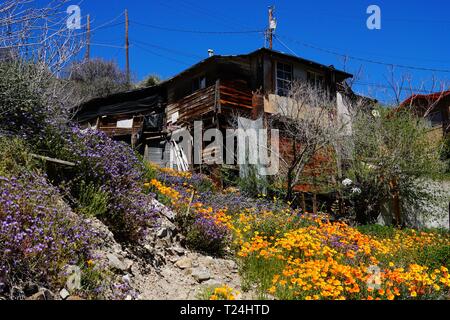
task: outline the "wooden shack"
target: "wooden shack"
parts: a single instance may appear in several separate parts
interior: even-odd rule
[[[94,127],[105,132],[114,139],[126,141],[138,148],[148,160],[163,166],[176,167],[178,158],[173,149],[177,147],[171,139],[173,134],[182,130],[192,133],[195,121],[202,121],[203,129],[216,128],[223,131],[236,125],[236,116],[251,120],[266,119],[277,113],[275,101],[277,97],[286,96],[293,81],[304,81],[326,90],[331,96],[335,96],[342,85],[352,75],[329,66],[273,50],[262,48],[248,54],[227,56],[213,55],[156,86],[117,94],[102,98],[92,100],[81,106],[75,118],[84,126]],[[184,155],[189,163],[190,155]]]

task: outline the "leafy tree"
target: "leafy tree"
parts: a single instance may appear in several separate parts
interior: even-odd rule
[[[75,86],[75,96],[79,97],[81,101],[86,101],[98,97],[102,97],[122,91],[129,90],[130,86],[127,82],[127,77],[125,72],[113,61],[107,61],[99,58],[72,64],[69,69],[69,79]]]
[[[155,74],[152,74],[148,76],[137,86],[140,87],[149,87],[157,85],[161,83],[162,81],[160,76]]]
[[[381,108],[372,113],[360,112],[354,117],[352,134],[346,142],[349,156],[346,173],[348,179],[346,185],[353,204],[353,212],[357,222],[364,223],[373,222],[385,206],[389,207],[387,211],[391,216],[392,222],[398,225],[402,225],[406,222],[404,212],[406,207],[418,207],[425,201],[431,203],[435,197],[430,193],[428,183],[433,176],[442,172],[442,164],[439,153],[440,148],[429,139],[427,125],[423,119],[419,119],[412,114],[406,111],[395,112],[390,109]]]

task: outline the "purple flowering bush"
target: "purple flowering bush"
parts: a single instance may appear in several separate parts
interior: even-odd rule
[[[135,242],[143,238],[155,221],[155,210],[150,197],[143,192],[143,184],[144,166],[130,147],[126,144],[114,141],[101,132],[94,130],[84,130],[74,127],[65,136],[60,148],[56,149],[55,156],[75,163],[73,170],[67,172],[55,171],[52,178],[62,185],[66,185],[75,203],[79,204],[77,199],[83,198],[84,186],[89,185],[99,189],[99,193],[104,194],[107,198],[106,212],[101,212],[98,218],[108,226],[118,240],[124,241]]]
[[[8,285],[20,283],[26,281],[32,281],[49,288],[59,288],[64,268],[69,265],[83,265],[89,258],[89,252],[95,245],[96,234],[85,224],[84,220],[71,212],[70,208],[62,202],[57,190],[47,182],[46,177],[37,174],[25,173],[17,177],[0,177],[0,281]]]
[[[201,174],[180,173],[163,170],[154,175],[163,185],[168,187],[177,192],[179,196],[178,200],[174,201],[170,198],[167,202],[174,210],[180,212],[177,216],[177,223],[186,238],[188,246],[196,250],[216,256],[221,256],[223,255],[231,237],[231,231],[223,224],[219,223],[215,216],[215,212],[226,207],[226,206],[215,205],[214,201],[215,191],[215,187],[211,179],[206,176]],[[159,200],[164,200],[167,196],[159,194],[157,189],[154,189]],[[211,212],[208,214],[207,208],[211,208]]]
[[[199,251],[218,256],[224,255],[226,247],[229,241],[230,235],[230,230],[223,225],[217,224],[213,218],[196,215],[193,219],[192,223],[188,229],[187,234],[187,241],[189,245]]]

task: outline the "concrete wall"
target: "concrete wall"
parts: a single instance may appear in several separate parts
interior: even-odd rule
[[[405,207],[403,208],[407,226],[414,228],[432,228],[445,229],[449,230],[450,223],[449,219],[450,215],[449,213],[450,197],[450,181],[442,181],[438,182],[434,181],[427,181],[427,188],[431,194],[435,197],[435,201],[430,201],[414,207],[413,206]],[[391,224],[390,220],[392,209],[388,204],[384,209],[385,214],[381,214],[377,222],[382,225]]]
[[[449,229],[449,215],[450,193],[450,181],[437,182],[433,181],[428,181],[428,189],[436,198],[436,203],[426,203],[416,208],[410,208],[407,217],[411,225],[419,228],[423,227],[428,228],[438,228]]]

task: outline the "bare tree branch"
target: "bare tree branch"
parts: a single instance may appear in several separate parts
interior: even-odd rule
[[[294,196],[294,189],[305,176],[306,167],[313,162],[315,157],[322,152],[327,153],[344,136],[349,124],[337,115],[337,102],[335,98],[330,96],[327,91],[321,90],[303,82],[294,82],[286,97],[273,96],[272,107],[276,113],[269,118],[269,126],[279,130],[283,140],[281,149],[286,148],[280,151],[281,163],[280,178],[287,184],[287,200],[292,200]]]

